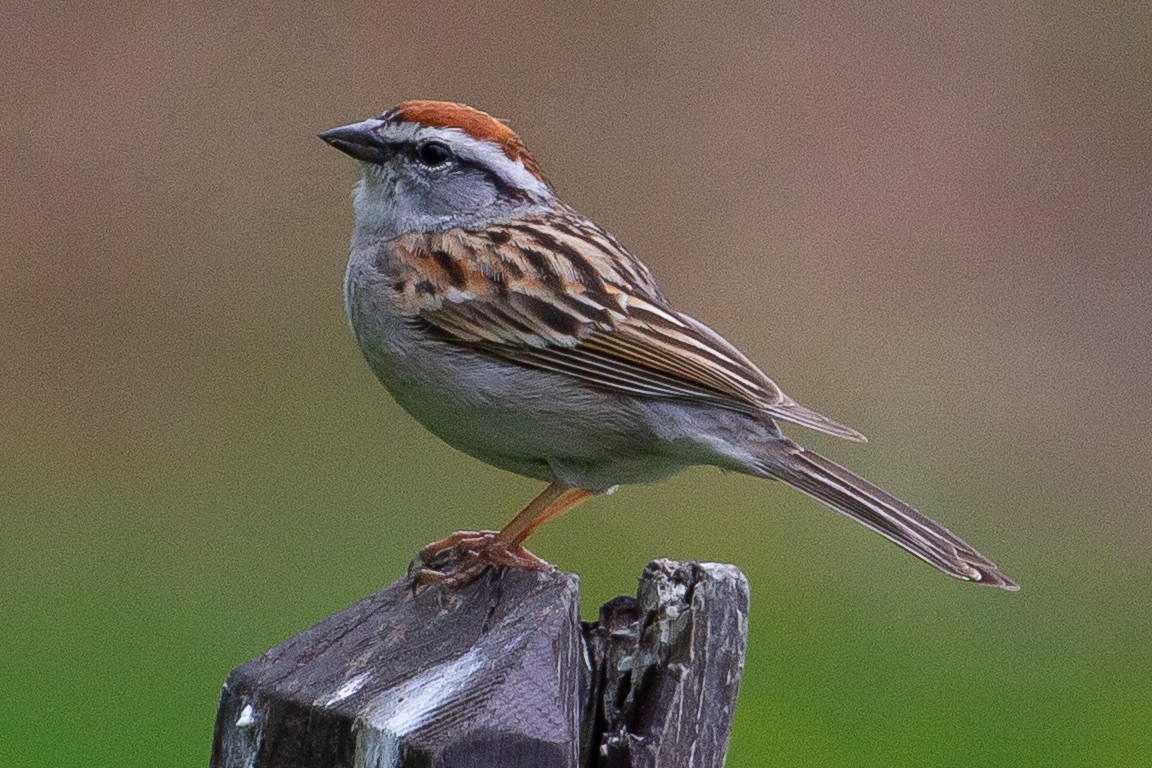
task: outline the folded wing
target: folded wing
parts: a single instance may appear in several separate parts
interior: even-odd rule
[[[672,310],[646,269],[614,239],[586,220],[572,215],[480,229],[404,235],[388,243],[388,257],[406,277],[397,284],[397,307],[448,340],[525,366],[562,373],[597,387],[637,396],[681,400],[790,421],[849,440],[864,442],[862,434],[797,404],[728,341],[698,321]]]

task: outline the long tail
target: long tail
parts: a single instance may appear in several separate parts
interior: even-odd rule
[[[998,570],[996,565],[954,534],[908,505],[846,469],[789,441],[760,466],[764,474],[783,481],[832,508],[858,521],[917,557],[956,578],[1014,591],[1019,589],[1018,585]]]

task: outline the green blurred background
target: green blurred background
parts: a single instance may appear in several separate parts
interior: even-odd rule
[[[535,537],[535,551],[583,577],[586,615],[610,596],[631,592],[646,561],[658,556],[739,563],[754,586],[751,647],[729,766],[1144,766],[1152,764],[1152,578],[1149,516],[1152,334],[1152,8],[1146,3],[967,3],[930,10],[920,3],[538,5],[127,3],[75,5],[6,2],[0,68],[2,158],[0,225],[0,766],[205,766],[220,684],[230,668],[398,577],[418,547],[457,528],[499,526],[538,490],[538,484],[491,469],[446,447],[400,412],[368,372],[345,325],[341,292],[355,165],[314,136],[412,97],[464,100],[512,120],[566,200],[614,232],[651,267],[677,305],[726,333],[798,399],[869,434],[867,447],[790,431],[920,506],[985,551],[1024,586],[1018,595],[977,588],[945,578],[873,535],[785,488],[704,469],[594,502]]]

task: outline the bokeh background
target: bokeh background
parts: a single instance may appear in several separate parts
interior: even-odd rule
[[[1152,533],[1150,529],[1152,310],[1152,7],[1145,3],[817,3],[645,4],[221,3],[6,3],[0,33],[0,143],[0,766],[204,766],[220,684],[230,668],[398,577],[418,547],[457,528],[499,526],[539,488],[453,452],[400,412],[368,372],[345,325],[341,292],[355,165],[314,136],[412,97],[464,100],[512,120],[566,200],[604,224],[650,265],[676,304],[727,334],[800,400],[871,435],[860,447],[791,432],[912,501],[988,553],[1024,586],[1014,595],[950,581],[861,528],[784,488],[704,469],[595,502],[536,536],[534,550],[582,576],[586,611],[633,587],[644,564],[655,556],[737,562],[753,583],[752,641],[729,766],[1142,766],[1152,764]]]

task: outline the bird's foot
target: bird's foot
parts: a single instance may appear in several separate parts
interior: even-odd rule
[[[528,551],[522,545],[510,543],[500,538],[498,531],[459,531],[444,539],[427,545],[417,556],[409,568],[414,588],[434,583],[450,588],[462,587],[472,582],[493,566],[533,571],[549,571],[555,567]]]

